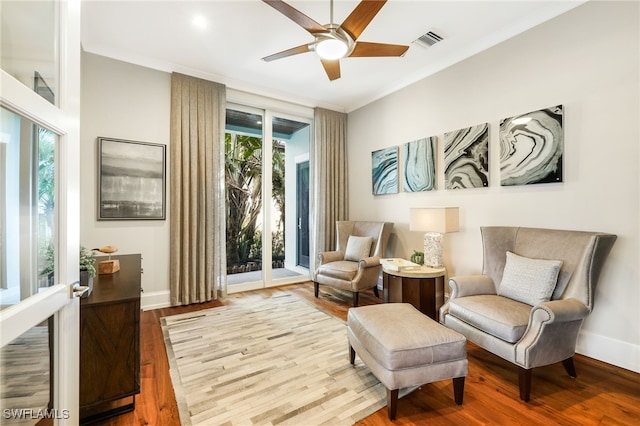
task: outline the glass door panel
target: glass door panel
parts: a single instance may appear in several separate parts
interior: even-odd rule
[[[299,219],[297,206],[300,201],[299,194],[304,192],[300,185],[306,185],[306,191],[308,195],[308,181],[302,183],[297,180],[297,164],[303,159],[308,160],[310,132],[310,123],[296,118],[287,118],[280,115],[272,117],[272,177],[271,182],[272,206],[272,215],[270,220],[272,240],[272,279],[269,285],[278,285],[308,280],[308,270],[298,262],[298,252],[301,248],[301,242],[297,239],[298,233]],[[308,213],[305,221],[308,223]],[[308,241],[306,250],[308,251]]]
[[[226,237],[228,286],[258,282],[262,286],[262,277],[263,194],[263,170],[262,115],[233,109],[227,109],[225,141],[227,209],[227,224]]]
[[[38,292],[42,288],[51,286],[54,282],[55,238],[55,157],[57,136],[52,132],[33,123],[3,108],[0,112],[0,121],[3,132],[0,146],[0,306],[6,306],[16,304]]]

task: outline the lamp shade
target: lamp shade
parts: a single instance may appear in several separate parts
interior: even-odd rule
[[[459,211],[458,207],[445,207],[441,208],[410,208],[410,231],[434,232],[443,234],[446,233],[457,232],[459,229]]]

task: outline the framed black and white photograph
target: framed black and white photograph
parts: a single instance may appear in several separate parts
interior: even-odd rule
[[[98,220],[165,220],[165,181],[166,145],[150,143],[98,137]]]

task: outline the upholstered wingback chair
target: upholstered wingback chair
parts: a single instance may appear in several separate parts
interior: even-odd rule
[[[314,287],[315,297],[318,297],[320,284],[329,286],[353,292],[353,306],[358,306],[358,296],[360,291],[367,289],[373,289],[377,298],[379,295],[377,285],[381,270],[380,258],[384,255],[393,224],[384,222],[344,221],[337,221],[336,226],[337,250],[318,253],[316,261],[316,269],[314,275]]]
[[[450,295],[447,303],[440,310],[440,323],[463,334],[468,340],[518,366],[520,398],[527,402],[530,396],[532,369],[561,361],[568,374],[575,379],[576,375],[573,359],[579,331],[584,320],[592,311],[594,304],[594,293],[602,267],[616,239],[615,235],[603,233],[512,227],[482,227],[483,256],[483,271],[481,275],[454,277],[449,279]]]

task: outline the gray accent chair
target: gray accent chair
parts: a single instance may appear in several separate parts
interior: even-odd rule
[[[382,222],[352,221],[336,221],[337,247],[335,251],[328,251],[317,254],[315,272],[313,276],[315,297],[319,297],[319,284],[353,292],[353,306],[358,307],[359,291],[373,289],[377,298],[379,297],[378,282],[381,271],[380,257],[384,257],[387,243],[394,223]],[[344,258],[350,236],[359,237],[371,237],[372,241],[369,252],[357,260],[348,260]]]
[[[594,303],[594,292],[604,263],[617,237],[606,233],[514,227],[482,227],[483,257],[483,271],[481,275],[454,277],[449,279],[450,294],[448,302],[440,309],[440,323],[462,334],[470,341],[490,352],[516,365],[519,370],[519,383],[520,399],[529,402],[531,386],[532,369],[561,361],[570,377],[576,378],[573,357],[579,332],[585,318],[591,313]],[[507,256],[507,251],[529,258],[563,260],[549,301],[532,305],[500,295]]]

